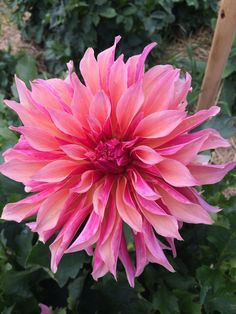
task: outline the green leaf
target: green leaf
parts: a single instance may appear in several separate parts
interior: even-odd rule
[[[12,305],[12,306],[5,308],[4,309],[2,313],[3,314],[12,314],[14,309],[15,305]]]
[[[234,118],[226,115],[221,114],[207,121],[197,128],[194,130],[201,130],[207,128],[213,128],[219,131],[221,135],[225,138],[229,138],[230,137],[236,133],[236,129],[234,125]]]
[[[110,275],[104,276],[106,277],[100,279],[98,283],[94,284],[90,289],[86,289],[81,296],[78,311],[79,313],[90,314],[96,313],[103,314],[111,313],[114,314],[153,314],[152,306],[147,300],[142,297],[140,293],[143,289],[137,284],[135,288],[131,288],[128,284],[127,279],[119,272],[118,281],[117,283]]]
[[[75,279],[79,272],[83,267],[84,262],[86,261],[86,257],[84,253],[82,252],[78,252],[80,253],[66,254],[65,254],[59,264],[58,270],[57,271],[55,275],[55,279],[56,279],[60,287],[62,287],[67,283],[70,278]]]
[[[25,82],[27,83],[27,82],[36,78],[38,74],[37,71],[36,62],[34,58],[32,56],[25,52],[18,58],[16,68],[16,72],[17,76]]]
[[[34,246],[27,260],[27,264],[36,265],[44,267],[48,269],[50,269],[50,253],[49,249],[47,245],[42,243],[43,242],[38,241]]]
[[[117,14],[115,9],[113,8],[107,8],[105,9],[99,13],[102,17],[108,18],[112,18],[116,16]]]
[[[155,293],[153,297],[153,305],[154,309],[159,311],[162,314],[173,314],[180,313],[178,304],[178,300],[174,294],[169,290],[167,288],[164,283],[161,283],[160,287],[159,288]]]
[[[68,291],[69,295],[67,300],[69,309],[72,310],[76,310],[76,309],[78,305],[79,299],[83,289],[85,280],[87,273],[86,271],[82,276],[80,276],[69,284],[68,287]]]
[[[236,72],[236,65],[232,63],[228,63],[225,67],[222,77],[224,79],[230,76],[230,74],[231,76],[233,72]]]
[[[195,314],[201,314],[202,312],[201,308],[202,308],[198,301],[198,297],[195,293],[195,295],[187,291],[179,290],[175,290],[174,293],[178,298],[178,302],[181,314],[190,314],[188,313]]]
[[[32,248],[33,233],[31,232],[29,228],[24,228],[20,234],[15,238],[17,260],[20,265],[25,266],[27,258],[29,255]]]

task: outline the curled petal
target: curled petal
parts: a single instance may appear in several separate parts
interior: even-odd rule
[[[108,84],[110,73],[111,67],[113,64],[114,63],[115,51],[117,43],[119,42],[121,38],[120,36],[116,36],[115,38],[114,45],[111,47],[98,54],[97,60],[98,60],[99,71],[102,89],[103,88],[107,93],[108,89]]]
[[[131,169],[130,168],[129,172],[131,179],[132,184],[135,191],[136,192],[141,196],[144,198],[152,200],[155,200],[159,198],[159,194],[151,188],[148,184],[142,177],[139,173]]]
[[[24,135],[24,136],[28,142],[32,147],[33,148],[40,151],[53,151],[58,149],[59,148],[59,144],[55,137],[51,136],[49,132],[39,128],[33,127],[27,127],[23,126],[25,127],[20,127],[16,128],[16,131],[19,132]]]
[[[54,273],[57,271],[57,267],[65,251],[74,237],[79,228],[84,221],[88,214],[90,210],[89,207],[87,207],[81,208],[80,204],[74,211],[74,213],[69,219],[56,238],[50,246],[51,255],[51,268]]]
[[[66,160],[57,160],[49,163],[40,170],[32,177],[34,181],[51,182],[59,182],[63,180],[67,177],[78,167],[78,163],[74,161]]]
[[[165,181],[174,186],[178,187],[189,186],[193,186],[197,185],[197,182],[193,175],[192,175],[190,170],[180,162],[176,160],[169,159],[165,159],[158,164],[158,169]]]
[[[178,126],[185,116],[185,113],[180,111],[174,110],[164,110],[162,111],[153,113],[147,116],[139,123],[134,132],[134,136],[139,136],[145,138],[158,138],[166,136],[170,133]]]
[[[217,183],[218,182],[230,171],[235,167],[236,163],[235,161],[231,161],[233,162],[228,162],[227,164],[221,165],[210,165],[192,164],[188,166],[190,171],[192,175],[195,179],[198,185],[211,184]]]
[[[140,205],[140,208],[147,221],[152,225],[157,233],[165,237],[171,237],[176,238],[180,240],[182,240],[182,239],[178,231],[178,224],[176,219],[172,216],[167,214],[163,208],[162,208],[154,201],[147,200],[140,197],[139,196],[138,201]]]
[[[100,131],[104,128],[105,124],[109,118],[111,113],[111,105],[109,100],[105,93],[101,91],[99,91],[95,96],[90,106],[89,113],[89,119],[91,128],[96,130],[96,128]]]
[[[172,68],[166,68],[157,71],[157,75],[155,79],[151,81],[144,77],[145,85],[145,89],[146,95],[144,107],[145,113],[146,115],[154,112],[158,112],[162,110],[171,109],[171,105],[172,105],[175,99],[175,84],[179,77],[179,70]],[[176,107],[172,109],[177,109]],[[166,70],[168,71],[161,71]]]
[[[92,212],[85,226],[78,237],[70,246],[66,251],[66,253],[70,253],[82,250],[88,248],[98,240],[100,232],[100,219],[98,215],[94,212]]]
[[[46,305],[42,304],[41,302],[39,305],[39,307],[41,311],[41,313],[39,314],[53,314],[52,310]]]
[[[142,145],[135,147],[132,152],[134,155],[144,163],[146,164],[153,165],[159,163],[159,162],[164,159],[153,149],[148,146]]]
[[[100,246],[99,244],[99,254],[109,270],[113,275],[116,279],[116,268],[119,251],[122,233],[122,221],[119,215],[115,214],[116,218],[112,227],[112,229],[108,236],[107,230],[103,231],[106,236],[102,239],[102,242]],[[106,228],[110,229],[109,223],[111,222],[108,217],[107,225],[106,223]],[[113,206],[109,209],[112,210],[116,210],[114,206]]]
[[[170,271],[173,272],[174,270],[173,268],[167,259],[159,242],[155,236],[151,226],[148,222],[144,222],[144,231],[143,231],[145,243],[146,243],[147,253],[148,259],[152,262],[157,263],[163,266]]]
[[[83,132],[82,127],[78,120],[73,117],[72,115],[65,112],[60,111],[56,110],[50,110],[49,112],[54,123],[60,131],[64,132],[66,134],[73,136],[80,137],[78,138],[83,137]]]
[[[16,181],[25,183],[31,179],[33,175],[46,165],[48,163],[44,161],[29,161],[23,162],[17,159],[13,159],[9,161],[4,163],[5,164],[0,165],[0,172],[6,176]]]
[[[130,194],[127,185],[127,180],[124,176],[123,178],[119,178],[117,185],[116,196],[116,203],[119,214],[123,220],[124,221],[134,230],[138,232],[142,230],[142,218],[130,197]]]
[[[89,87],[92,93],[95,94],[100,90],[100,86],[101,86],[100,82],[99,67],[97,62],[94,56],[94,52],[92,48],[88,48],[85,53],[80,63],[80,71],[87,87]]]
[[[121,55],[113,64],[111,67],[109,79],[109,90],[114,112],[115,113],[116,106],[122,95],[123,95],[127,88],[127,67],[123,60],[123,55]]]
[[[120,129],[121,134],[124,135],[135,116],[139,111],[140,110],[144,100],[144,96],[142,88],[142,83],[138,82],[127,89],[120,99],[117,105],[116,110],[116,115],[117,119]]]
[[[143,233],[139,233],[139,232],[135,234],[134,235],[135,244],[136,254],[136,268],[135,277],[138,277],[143,271],[145,267],[148,262],[146,254],[146,246],[144,237]]]
[[[105,209],[108,201],[113,184],[113,178],[108,176],[101,185],[98,186],[94,192],[93,197],[93,208],[96,213],[103,219]]]
[[[144,64],[147,57],[150,52],[156,45],[156,43],[152,43],[146,46],[141,54],[130,57],[127,61],[128,73],[128,86],[130,86],[142,78],[144,71]]]
[[[100,177],[100,175],[93,170],[88,170],[81,175],[81,179],[78,185],[77,185],[73,188],[72,189],[73,192],[80,193],[84,193],[88,191],[92,186]]]
[[[198,223],[211,224],[212,220],[208,214],[206,210],[203,209],[200,205],[192,203],[189,201],[188,203],[179,201],[165,191],[161,189],[162,190],[159,190],[162,196],[162,199],[164,203],[167,207],[172,215],[174,216],[179,220],[184,222],[197,224]]]
[[[86,154],[88,151],[87,149],[82,146],[78,144],[66,144],[68,145],[63,145],[59,147],[67,154],[67,156],[75,160],[85,160],[87,158]]]
[[[122,233],[120,248],[119,253],[119,257],[123,265],[124,265],[128,280],[129,283],[131,287],[135,287],[134,286],[135,270],[132,262],[130,257],[128,253],[127,246],[124,234]]]

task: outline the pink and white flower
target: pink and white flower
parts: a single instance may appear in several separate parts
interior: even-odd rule
[[[95,280],[110,271],[116,279],[116,271],[118,258],[124,266],[130,285],[134,286],[134,278],[140,275],[147,263],[158,263],[173,272],[173,268],[164,254],[164,249],[171,249],[175,255],[174,239],[182,240],[179,230],[183,223],[206,224],[213,223],[209,213],[220,210],[206,203],[194,186],[217,183],[235,166],[235,162],[230,162],[224,165],[209,164],[202,151],[230,145],[222,138],[216,130],[210,129],[188,133],[204,121],[218,113],[220,108],[214,106],[190,116],[186,113],[187,95],[191,88],[191,78],[188,72],[183,79],[179,70],[169,65],[157,65],[145,72],[144,67],[145,59],[155,43],[146,46],[141,54],[133,56],[125,62],[122,54],[115,60],[115,50],[120,37],[116,37],[114,45],[101,53],[95,59],[93,48],[87,49],[80,63],[80,69],[83,79],[83,84],[73,70],[73,62],[68,63],[69,74],[65,80],[60,79],[38,80],[32,81],[30,91],[20,79],[16,78],[20,102],[7,100],[6,104],[18,114],[24,126],[11,128],[21,134],[19,141],[15,146],[4,153],[5,162],[0,166],[1,173],[12,179],[24,183],[26,191],[35,193],[18,202],[7,204],[3,210],[2,219],[19,221],[33,216],[36,220],[27,224],[31,229],[39,234],[39,239],[44,242],[56,233],[56,238],[50,246],[52,271],[56,273],[59,262],[64,254],[86,250],[88,254],[93,255],[93,276]],[[127,241],[124,231],[125,224],[131,229],[136,254],[135,267],[127,248]],[[163,244],[161,238],[165,238],[169,246]]]

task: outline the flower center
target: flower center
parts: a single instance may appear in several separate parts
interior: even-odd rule
[[[99,168],[105,172],[118,173],[120,173],[124,171],[124,167],[130,162],[130,158],[129,149],[126,143],[122,143],[122,142],[116,139],[112,139],[105,142],[101,142],[97,145],[93,159],[93,161]]]

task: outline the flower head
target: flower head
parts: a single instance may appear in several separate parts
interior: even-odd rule
[[[51,254],[51,268],[55,273],[63,254],[85,250],[93,257],[93,270],[92,274],[95,280],[110,271],[116,278],[116,269],[118,258],[124,265],[130,285],[134,286],[134,278],[140,275],[148,262],[157,263],[172,271],[172,267],[164,253],[164,249],[171,249],[175,255],[174,239],[182,240],[179,231],[183,223],[213,223],[209,214],[218,210],[205,202],[193,186],[208,184],[213,184],[221,180],[227,172],[235,166],[235,162],[230,162],[225,165],[210,165],[205,155],[198,154],[205,150],[229,146],[228,142],[222,138],[217,131],[210,129],[188,133],[206,120],[219,112],[219,108],[215,106],[207,110],[203,110],[191,116],[186,113],[187,95],[191,88],[191,78],[189,74],[182,78],[179,70],[169,65],[158,65],[145,72],[144,63],[148,54],[155,44],[148,45],[140,55],[135,55],[124,62],[122,54],[115,61],[115,50],[120,37],[116,37],[114,45],[101,53],[95,59],[93,49],[89,48],[85,53],[80,63],[80,69],[83,79],[83,84],[74,72],[72,62],[68,63],[69,74],[65,80],[60,79],[36,80],[31,83],[31,91],[27,89],[22,81],[16,78],[20,102],[5,101],[19,116],[24,126],[11,128],[21,134],[19,141],[15,146],[4,153],[5,163],[0,166],[1,173],[12,179],[24,183],[26,191],[35,193],[18,202],[5,205],[2,216],[3,219],[20,221],[34,215],[35,221],[27,224],[31,229],[39,234],[39,239],[45,242],[53,235],[58,234],[50,246]],[[124,225],[131,229],[136,256],[134,266],[127,248],[127,241],[124,231]],[[160,239],[165,239],[168,246]]]
[[[40,314],[53,314],[52,311],[48,306],[41,303],[39,305],[40,310]]]

